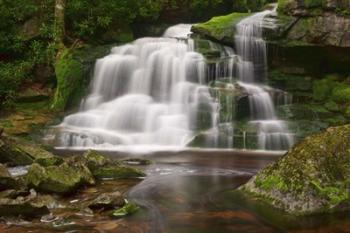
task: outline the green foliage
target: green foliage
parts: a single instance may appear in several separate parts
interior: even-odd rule
[[[11,105],[13,101],[17,95],[17,92],[22,81],[28,77],[28,74],[32,67],[32,63],[25,61],[16,61],[18,62],[10,63],[0,63],[0,109],[2,105],[3,106],[6,106]]]
[[[125,216],[133,214],[139,211],[140,207],[139,207],[134,203],[132,203],[128,202],[125,198],[125,205],[123,207],[116,210],[111,214],[115,217],[125,217]]]
[[[321,101],[327,99],[331,94],[334,87],[336,83],[334,80],[327,78],[324,79],[315,81],[314,80],[313,89],[313,95],[315,100],[319,100]]]
[[[350,85],[339,85],[333,89],[332,95],[332,99],[337,102],[342,103],[350,103]]]

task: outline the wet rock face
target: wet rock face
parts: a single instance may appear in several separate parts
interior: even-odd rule
[[[309,137],[289,151],[287,154],[276,163],[268,167],[259,173],[246,184],[239,189],[247,194],[292,214],[301,215],[339,211],[350,210],[350,182],[350,124],[345,126],[330,128],[323,132]]]

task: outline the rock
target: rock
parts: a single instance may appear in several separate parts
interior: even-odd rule
[[[0,190],[5,190],[11,188],[13,188],[17,186],[17,184],[16,180],[12,177],[7,169],[4,165],[0,164]]]
[[[63,159],[57,156],[55,156],[51,153],[47,151],[40,146],[28,141],[8,137],[4,137],[0,139],[0,162],[5,163],[9,163],[10,165],[17,166],[29,165],[33,163],[33,162],[37,162],[43,166],[56,165],[63,163]]]
[[[98,152],[93,150],[88,150],[88,151],[84,153],[83,157],[85,160],[86,166],[91,170],[93,170],[99,167],[101,167],[112,163],[110,159],[108,159]]]
[[[23,216],[32,217],[40,215],[44,215],[49,213],[48,206],[55,201],[49,196],[40,196],[33,190],[31,190],[29,195],[24,197],[20,196],[15,199],[5,198],[0,198],[0,216],[19,216],[19,215]]]
[[[195,33],[207,38],[214,39],[215,41],[219,41],[225,44],[233,45],[234,42],[235,26],[239,21],[248,16],[252,14],[246,13],[231,13],[233,14],[223,16],[215,17],[208,21],[207,22],[193,25],[192,29],[191,30]]]
[[[11,141],[3,138],[1,139],[0,140],[0,162],[3,163],[9,163],[12,165],[18,165],[18,166],[31,164],[34,160],[34,158],[29,154],[25,151],[20,148]]]
[[[109,178],[113,179],[118,178],[135,178],[144,177],[147,175],[138,169],[129,167],[108,165],[109,166],[100,167],[96,169],[92,170],[92,174],[97,178],[102,179]]]
[[[116,210],[111,214],[115,217],[121,218],[119,217],[125,217],[125,216],[133,214],[137,212],[140,208],[134,203],[130,203],[126,200],[125,200],[126,202],[124,206],[123,207]]]
[[[350,210],[350,187],[349,183],[350,177],[350,125],[337,127],[329,128],[324,132],[308,137],[292,149],[276,163],[269,166],[260,172],[245,185],[240,188],[241,191],[260,200],[268,203],[289,213],[297,215],[303,215],[339,211]]]
[[[124,198],[123,196],[119,191],[112,193],[105,193],[101,194],[88,205],[89,208],[94,209],[111,209],[118,206],[120,207],[124,205]]]
[[[59,166],[52,166],[44,167],[34,162],[29,169],[25,179],[28,186],[45,192],[49,192],[61,194],[69,193],[74,191],[78,188],[84,185],[91,185],[95,184],[94,178],[91,173],[87,167],[79,164],[75,166],[71,166],[66,163],[64,163]]]

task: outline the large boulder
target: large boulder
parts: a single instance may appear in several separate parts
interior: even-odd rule
[[[44,192],[56,193],[61,194],[69,193],[74,191],[81,186],[86,185],[91,185],[95,184],[94,178],[89,170],[86,166],[79,164],[75,166],[68,165],[67,163],[64,163],[59,166],[52,166],[44,167],[36,163],[31,165],[25,178],[26,182],[28,186]]]
[[[260,172],[245,185],[240,188],[240,190],[252,197],[270,204],[273,206],[293,214],[300,215],[338,211],[350,210],[350,124],[343,126],[330,128],[323,132],[309,137],[297,145],[292,149],[276,163],[269,166]]]
[[[41,146],[31,142],[23,140],[7,137],[2,137],[0,140],[0,163],[8,163],[9,165],[18,166],[29,165],[36,162],[44,166],[54,165],[58,165],[63,163],[63,159],[54,155],[41,147]]]
[[[82,156],[73,157],[69,162],[71,164],[81,164],[88,167],[91,172],[95,178],[101,179],[110,178],[108,179],[127,178],[135,178],[147,176],[143,172],[138,169],[126,166],[122,166],[120,162],[112,160],[106,157],[97,151],[89,150]]]

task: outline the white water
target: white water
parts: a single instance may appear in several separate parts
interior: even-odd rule
[[[96,62],[90,94],[83,100],[78,113],[67,116],[61,124],[56,127],[54,135],[55,144],[60,148],[81,149],[91,148],[109,150],[125,150],[139,152],[158,150],[182,150],[196,135],[196,130],[200,129],[199,115],[204,108],[212,123],[207,132],[206,142],[209,147],[215,148],[219,146],[220,133],[224,132],[228,148],[235,148],[233,114],[220,123],[219,106],[217,100],[211,95],[208,85],[208,79],[213,80],[228,79],[233,84],[238,79],[238,85],[245,89],[248,94],[251,119],[250,125],[258,130],[258,143],[260,149],[277,150],[283,150],[288,148],[294,143],[293,136],[289,132],[286,123],[277,118],[269,87],[260,85],[265,79],[267,71],[266,44],[262,37],[261,23],[264,17],[273,11],[264,11],[241,21],[237,26],[236,47],[237,53],[231,48],[209,42],[210,48],[221,52],[219,59],[211,69],[207,64],[204,57],[195,51],[195,42],[187,37],[190,32],[191,25],[181,24],[169,28],[161,38],[143,38],[129,44],[113,48],[110,54]],[[246,145],[246,133],[243,131],[244,139]]]
[[[238,63],[238,77],[240,81],[239,85],[245,89],[249,95],[250,112],[252,121],[249,123],[258,129],[258,142],[260,148],[270,150],[278,150],[287,149],[294,144],[294,137],[289,131],[286,122],[282,121],[277,118],[273,101],[269,92],[268,91],[269,87],[265,87],[259,84],[260,83],[264,82],[267,74],[267,48],[266,43],[263,38],[262,24],[265,17],[269,14],[273,13],[276,9],[272,10],[267,10],[256,14],[243,20],[237,24],[235,40],[236,47],[240,60]]]
[[[145,38],[137,40],[131,44],[113,48],[111,54],[101,59],[96,62],[91,94],[82,103],[80,113],[67,116],[59,127],[58,143],[61,147],[96,148],[108,148],[120,146],[173,147],[171,146],[184,147],[194,135],[193,131],[197,124],[197,110],[199,105],[206,106],[212,114],[213,124],[216,124],[215,117],[217,109],[217,104],[211,96],[205,82],[205,76],[206,66],[202,55],[193,51],[193,43],[170,38],[179,36],[183,37],[190,33],[190,27],[186,25],[181,25],[177,27],[169,28],[163,38]]]

